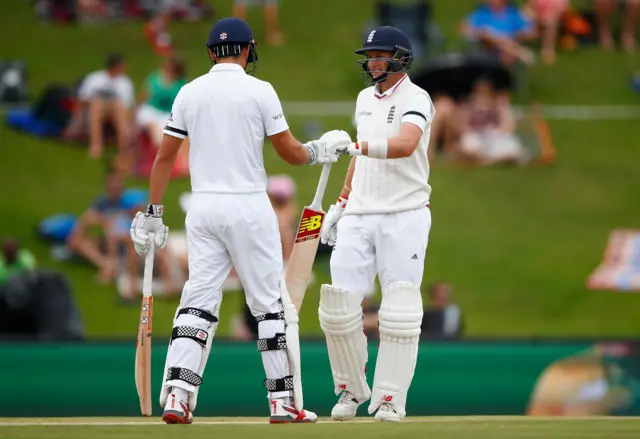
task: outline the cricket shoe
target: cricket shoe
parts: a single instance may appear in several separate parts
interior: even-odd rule
[[[362,403],[355,398],[354,394],[346,390],[342,392],[337,404],[333,408],[331,412],[331,419],[338,421],[345,421],[351,419],[356,416],[357,409]]]
[[[171,394],[167,400],[162,417],[162,420],[167,424],[191,424],[193,421],[193,416],[188,407],[188,403],[177,399],[174,394]]]
[[[387,403],[383,403],[378,409],[375,416],[375,420],[381,422],[399,422],[402,420],[402,416],[397,412],[393,405]]]
[[[269,421],[271,424],[294,423],[315,423],[317,420],[317,415],[312,412],[304,410],[298,411],[294,406],[286,404],[283,399],[273,399],[271,402],[271,415]]]

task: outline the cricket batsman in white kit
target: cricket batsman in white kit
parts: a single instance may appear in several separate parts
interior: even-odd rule
[[[334,163],[338,158],[337,149],[351,143],[345,131],[331,131],[319,139],[302,145],[290,132],[277,95],[271,84],[247,74],[246,67],[257,62],[257,54],[251,30],[245,22],[236,18],[224,18],[213,26],[207,44],[213,69],[183,87],[176,97],[150,177],[150,198],[146,213],[138,212],[131,225],[131,235],[138,253],[145,254],[153,244],[162,247],[166,244],[168,229],[162,222],[162,200],[176,156],[184,139],[189,136],[191,145],[189,164],[192,194],[185,222],[188,246],[189,279],[185,284],[173,324],[173,329],[165,366],[160,402],[164,409],[162,418],[167,423],[187,424],[192,422],[200,384],[218,322],[223,284],[233,266],[237,271],[245,291],[247,303],[258,323],[259,332],[258,349],[261,353],[266,377],[264,384],[268,393],[271,423],[316,422],[317,416],[313,412],[295,409],[294,379],[288,359],[289,351],[285,334],[285,317],[282,301],[283,257],[277,218],[267,195],[263,153],[264,138],[269,137],[279,156],[292,165]],[[150,242],[150,233],[155,233],[154,242]]]
[[[336,394],[341,396],[332,411],[332,419],[345,421],[354,417],[359,406],[370,399],[368,412],[380,421],[401,421],[405,416],[406,397],[415,371],[423,311],[420,289],[431,222],[429,203],[431,189],[428,183],[429,167],[427,155],[430,127],[435,111],[428,93],[412,83],[406,72],[412,63],[410,41],[401,30],[385,25],[370,32],[362,48],[354,52],[367,57],[360,61],[366,78],[372,85],[359,93],[356,106],[357,142],[349,144],[345,151],[352,156],[344,187],[336,204],[330,207],[321,230],[321,241],[335,246],[330,260],[332,285],[322,285],[319,312],[320,323],[326,337]],[[366,382],[367,342],[363,330],[361,301],[373,287],[377,273],[382,289],[382,300],[378,316],[380,341],[372,391]]]

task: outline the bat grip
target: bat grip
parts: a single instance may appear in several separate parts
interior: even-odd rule
[[[154,257],[155,243],[155,233],[149,233],[149,239],[151,244],[149,249],[145,257],[145,261],[143,283],[143,296],[147,297],[151,296],[152,292],[153,270]]]
[[[323,165],[321,174],[316,191],[313,201],[310,207],[315,210],[322,210],[322,202],[328,181],[331,169],[332,164],[328,163]]]

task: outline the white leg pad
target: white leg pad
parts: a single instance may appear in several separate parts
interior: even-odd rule
[[[284,278],[280,283],[281,300],[283,305],[284,317],[286,327],[285,331],[287,346],[287,353],[290,371],[293,377],[293,392],[294,406],[298,411],[302,411],[304,404],[301,371],[301,357],[299,335],[299,318],[297,309],[290,296]]]
[[[177,309],[174,319],[173,332],[169,344],[162,380],[160,399],[160,405],[164,408],[172,387],[178,387],[187,391],[189,395],[189,410],[193,412],[196,407],[199,388],[197,381],[202,379],[211,348],[212,343],[218,323],[219,308],[215,310],[213,315],[208,315],[204,318],[198,315],[202,311],[192,308]],[[173,369],[174,372],[173,379],[169,379]],[[179,369],[179,374],[174,373]]]
[[[402,419],[405,415],[406,398],[413,377],[417,360],[418,346],[423,315],[422,300],[419,288],[414,284],[407,282],[396,282],[383,290],[381,306],[379,312],[379,324],[380,342],[375,374],[372,398],[368,410],[371,415],[384,403],[392,404]]]
[[[336,396],[344,390],[351,392],[359,402],[368,401],[371,396],[371,391],[366,381],[366,375],[365,368],[368,357],[366,337],[363,330],[361,299],[350,292],[333,286],[324,284],[321,288],[320,296],[319,319],[321,327],[326,337],[328,351],[334,382]]]

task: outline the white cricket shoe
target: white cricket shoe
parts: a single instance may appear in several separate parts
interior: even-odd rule
[[[354,394],[346,390],[342,392],[337,404],[333,408],[331,412],[331,419],[338,421],[345,421],[351,419],[356,416],[357,410],[362,403],[355,398]]]
[[[315,423],[317,420],[317,415],[310,411],[305,410],[297,411],[295,407],[285,403],[284,399],[274,399],[270,401],[271,407],[271,413],[269,421],[271,424],[294,423]]]
[[[193,414],[189,411],[188,402],[178,400],[174,394],[170,394],[165,405],[162,420],[167,424],[191,424],[193,421]]]
[[[383,403],[378,409],[375,415],[375,420],[381,422],[400,422],[402,419],[401,415],[397,412],[393,405],[387,403]]]

